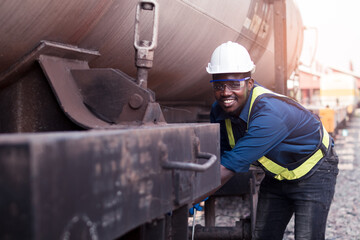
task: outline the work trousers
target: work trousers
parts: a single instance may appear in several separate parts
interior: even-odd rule
[[[317,170],[309,177],[294,182],[290,181],[279,181],[267,175],[262,182],[260,188],[256,220],[255,230],[253,234],[253,239],[274,240],[282,240],[285,229],[293,214],[295,215],[295,240],[306,240],[325,239],[325,232],[328,213],[335,190],[336,179],[338,172],[338,158],[335,151],[332,147],[326,155]]]

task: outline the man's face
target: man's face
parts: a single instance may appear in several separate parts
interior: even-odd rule
[[[243,79],[244,75],[240,73],[227,73],[225,74],[213,74],[213,80],[221,80],[223,81],[213,82],[214,92],[215,97],[218,103],[225,112],[232,115],[238,116],[243,108],[249,96],[250,91],[253,86],[253,78],[245,81],[230,81],[230,79]],[[229,81],[225,80],[229,79]]]

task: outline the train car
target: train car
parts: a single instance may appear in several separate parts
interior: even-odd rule
[[[188,235],[187,217],[189,207],[196,198],[220,185],[219,162],[219,130],[216,124],[202,123],[213,101],[211,85],[205,67],[215,46],[230,40],[241,43],[248,49],[257,67],[254,78],[266,87],[275,90],[274,45],[274,1],[258,0],[204,1],[168,0],[125,0],[27,1],[14,0],[2,2],[0,10],[0,130],[0,162],[1,222],[0,239],[186,239]],[[300,14],[293,1],[287,0],[286,4],[287,20],[287,74],[296,67],[301,50],[303,33]]]
[[[329,68],[322,78],[320,88],[320,98],[323,106],[328,106],[334,109],[339,108],[346,108],[345,115],[351,115],[357,107],[359,102],[359,90],[357,82],[358,77],[354,73],[334,68]]]
[[[322,121],[324,126],[331,135],[335,136],[339,129],[343,128],[358,106],[359,100],[359,90],[357,82],[358,76],[352,72],[329,67],[322,72],[318,73],[308,73],[308,75],[318,80],[313,81],[313,85],[318,84],[318,88],[315,90],[319,93],[316,99],[316,104],[308,106],[309,109],[319,116]],[[301,82],[304,79],[300,79]]]

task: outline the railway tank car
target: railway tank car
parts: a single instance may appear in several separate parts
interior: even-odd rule
[[[127,0],[26,1],[14,0],[1,3],[0,10],[0,118],[0,190],[3,197],[0,203],[2,209],[0,238],[13,239],[186,239],[188,235],[187,219],[189,206],[196,198],[220,185],[219,160],[219,130],[216,124],[198,123],[201,113],[208,111],[214,97],[205,68],[215,47],[228,40],[239,42],[248,49],[257,67],[254,78],[263,85],[275,91],[274,36],[274,0],[235,0],[223,1],[189,0],[143,0],[139,1]],[[287,75],[296,67],[302,46],[303,28],[299,12],[293,1],[287,0],[286,4],[287,32]],[[136,26],[142,44],[141,51],[156,41],[157,48],[145,53],[145,58],[139,60],[139,48],[134,49],[134,30]],[[148,82],[142,86],[138,79],[142,72]],[[142,15],[137,15],[140,7]]]
[[[155,55],[153,67],[150,73],[149,88],[155,92],[158,101],[209,101],[208,97],[211,93],[210,85],[205,84],[208,77],[204,69],[213,49],[221,43],[229,40],[239,42],[247,48],[256,64],[258,70],[254,76],[264,85],[273,89],[275,80],[273,61],[274,57],[273,28],[273,14],[271,2],[266,0],[240,1],[236,0],[207,2],[203,0],[191,1],[184,0],[170,1],[160,1],[158,46]],[[91,67],[102,67],[119,69],[131,76],[135,76],[133,41],[134,21],[136,1],[97,1],[57,1],[50,3],[46,1],[39,1],[35,3],[28,1],[14,1],[3,3],[1,7],[1,24],[0,33],[2,37],[0,41],[0,73],[7,69],[42,40],[47,40],[99,51],[101,56],[89,62]],[[292,1],[287,1],[288,13],[288,69],[295,69],[302,45],[302,23],[297,9]],[[151,31],[151,26],[146,26],[145,35],[147,31]]]

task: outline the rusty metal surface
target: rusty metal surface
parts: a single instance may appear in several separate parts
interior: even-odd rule
[[[79,70],[73,69],[71,73],[75,82],[76,86],[75,90],[80,92],[83,101],[92,113],[96,114],[103,120],[109,123],[114,124],[128,122],[129,125],[131,121],[137,122],[141,122],[145,113],[148,104],[152,99],[146,89],[143,89],[137,86],[133,79],[118,71],[111,69],[95,69]],[[57,89],[57,91],[69,91],[66,89]]]
[[[260,83],[270,87],[274,85],[273,48],[272,36],[273,30],[272,18],[273,6],[264,0],[254,0],[240,1],[236,0],[222,1],[217,1],[210,4],[204,0],[189,1],[185,0],[159,0],[159,32],[158,47],[155,53],[153,67],[149,73],[148,87],[154,91],[160,101],[204,101],[213,102],[212,89],[208,83],[209,77],[205,71],[205,67],[213,50],[221,43],[230,40],[239,42],[248,48],[257,66],[255,77]],[[137,1],[129,0],[117,0],[105,1],[92,0],[62,1],[58,0],[49,2],[45,0],[33,1],[12,0],[2,2],[0,12],[0,73],[7,69],[42,40],[54,41],[78,46],[82,48],[96,50],[101,53],[101,57],[89,62],[91,67],[102,67],[119,69],[132,77],[136,78],[133,42],[134,37],[135,13]],[[292,69],[300,53],[302,40],[302,26],[298,11],[294,6],[293,1],[287,1],[289,18],[288,19],[288,34],[289,42],[288,63]],[[152,29],[145,24],[145,29]]]
[[[75,48],[70,50],[69,45],[59,45],[58,43],[54,49],[54,43],[48,42],[41,42],[34,50],[30,52],[15,64],[12,68],[0,75],[0,109],[2,113],[0,116],[0,132],[27,132],[75,130],[80,130],[80,128],[74,124],[66,117],[57,103],[54,95],[39,65],[36,61],[41,54],[55,55],[72,59],[76,57],[77,59],[90,60],[94,57],[98,56],[98,52]]]
[[[80,126],[86,128],[106,128],[117,127],[124,128],[124,125],[137,125],[151,123],[160,123],[165,121],[159,106],[155,103],[151,92],[138,86],[131,78],[119,71],[111,69],[89,69],[87,63],[83,61],[65,59],[51,56],[41,55],[39,59],[40,64],[45,73],[64,112],[71,120]]]
[[[218,139],[218,128],[216,124],[191,124],[189,125],[170,125],[157,127],[121,130],[96,130],[84,132],[74,132],[39,134],[0,135],[0,191],[3,195],[0,208],[4,210],[0,217],[0,239],[113,239],[138,226],[177,209],[182,206],[186,207],[196,198],[220,184],[219,161],[203,173],[196,173],[192,171],[170,170],[161,167],[159,144],[165,147],[169,161],[186,162],[198,162],[194,154],[194,139],[200,138],[200,151],[214,153],[218,158],[219,142],[212,139]],[[197,185],[198,179],[207,184]]]
[[[45,41],[41,40],[28,50],[14,62],[12,66],[1,72],[0,77],[0,89],[17,82],[16,81],[23,76],[27,74],[25,73],[37,67],[36,62],[41,54],[42,55],[55,56],[68,59],[75,59],[85,61],[90,61],[100,56],[99,52],[86,49],[81,49],[77,47],[49,41]]]
[[[166,123],[158,103],[154,102],[155,97],[152,91],[136,85],[135,80],[118,70],[110,69],[90,69],[87,60],[98,56],[98,53],[72,46],[43,41],[20,61],[9,71],[0,76],[0,86],[1,99],[0,108],[4,114],[0,118],[0,132],[27,132],[57,130],[72,130],[73,128],[69,126],[60,127],[62,120],[67,121],[65,115],[79,126],[86,129],[91,128],[125,128],[132,125]],[[59,118],[59,105],[63,111],[63,116]],[[23,106],[30,102],[31,108]],[[56,112],[56,116],[51,115]],[[59,126],[58,128],[51,126]]]
[[[64,112],[71,120],[75,122],[79,125],[84,128],[90,128],[91,125],[94,128],[99,128],[111,125],[110,124],[96,117],[84,106],[81,95],[80,95],[77,87],[71,76],[69,70],[74,69],[89,69],[87,62],[82,61],[65,59],[51,56],[41,55],[39,58],[39,62],[47,77],[57,98],[60,105]]]
[[[0,90],[0,133],[12,133],[35,132],[60,131],[69,130],[81,130],[81,128],[77,126],[68,119],[60,107],[40,67],[35,64],[35,67],[24,76],[20,78],[13,84]]]

